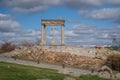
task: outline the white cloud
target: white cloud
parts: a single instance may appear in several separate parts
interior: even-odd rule
[[[1,33],[1,37],[0,37],[2,41],[7,42],[12,42],[16,44],[20,43],[24,41],[28,41],[35,42],[37,39],[38,41],[39,36],[40,38],[41,32],[40,31],[32,30],[26,30],[24,31],[22,30],[18,32],[3,32]]]
[[[41,32],[40,31],[32,30],[24,30],[26,31],[22,31],[20,35],[26,37],[34,37],[42,35],[41,34]]]
[[[12,32],[4,32],[3,34],[2,32],[2,37],[4,37],[4,36],[8,38],[9,37],[15,37],[16,35],[16,33]]]
[[[74,34],[72,30],[68,31],[65,31],[65,36],[77,36],[75,33]]]
[[[102,2],[101,0],[66,0],[64,1],[67,6],[73,8],[81,9],[95,7],[99,6],[103,3]]]
[[[28,8],[23,8],[17,7],[13,8],[13,11],[16,12],[28,13],[35,12],[42,11],[48,7],[46,6],[37,6],[32,8],[26,9]]]
[[[70,30],[70,34],[71,34],[72,31],[72,34],[75,34],[73,35],[68,35],[65,36],[66,38],[65,42],[69,45],[69,44],[74,45],[112,45],[113,44],[112,41],[112,36],[110,36],[114,33],[118,33],[115,35],[118,36],[120,35],[119,29],[120,31],[120,27],[105,28],[98,28],[93,25],[85,24],[81,24],[73,26],[71,30]],[[78,36],[73,36],[76,35]]]
[[[9,31],[15,31],[19,30],[20,26],[20,24],[15,21],[8,20],[6,21],[0,21],[0,31],[6,32]]]
[[[120,5],[120,0],[65,0],[62,2],[65,2],[65,5],[69,6],[68,7],[80,9],[90,8],[94,8],[102,6],[106,4],[108,4],[112,6],[119,5]]]
[[[8,20],[12,17],[11,16],[6,14],[1,14],[0,12],[0,21],[3,20]]]
[[[104,0],[104,2],[115,5],[119,5],[120,4],[120,0]]]
[[[112,39],[111,33],[112,35],[114,31],[118,37],[120,34],[119,29],[120,31],[120,27],[104,28],[98,28],[93,25],[85,24],[78,24],[80,25],[76,25],[72,27],[69,31],[65,31],[65,44],[72,45],[80,45],[78,46],[83,45],[108,45],[112,44],[112,40],[111,37]],[[40,40],[41,33],[38,29],[38,31],[34,30],[24,30],[26,31],[22,31],[18,33],[13,33],[7,32],[9,33],[4,33],[4,37],[6,38],[7,36],[11,36],[7,38],[9,39],[5,39],[12,42],[32,41],[34,41],[32,42],[37,41],[35,40],[39,37]],[[56,30],[55,34],[56,32],[57,34],[55,35],[55,39],[58,44],[60,43],[61,38],[60,34],[61,36],[61,32]],[[47,34],[46,36],[47,42],[49,45],[51,41],[52,39],[52,38],[51,34]]]
[[[86,18],[98,19],[102,19],[102,20],[106,19],[110,20],[108,19],[114,19],[120,16],[120,12],[119,14],[120,10],[120,8],[102,8],[104,9],[90,11],[80,11],[80,14],[84,16]]]
[[[18,31],[20,29],[21,25],[17,22],[12,20],[12,17],[8,16],[10,15],[0,13],[0,31],[3,32],[14,31]]]
[[[7,6],[12,6],[12,11],[16,12],[29,13],[36,12],[40,12],[48,8],[48,7],[55,6],[66,6],[72,8],[79,9],[83,9],[96,8],[100,7],[106,4],[108,4],[112,6],[115,6],[120,4],[120,0],[2,0],[1,3],[2,5]]]
[[[0,43],[4,42],[8,42],[8,41],[16,43],[17,42],[18,43],[23,41],[24,40],[29,40],[34,41],[39,38],[41,37],[39,37],[41,33],[39,29],[39,31],[37,30],[27,30],[23,31],[21,28],[21,25],[16,21],[12,20],[12,16],[8,15],[9,14],[4,14],[0,13],[0,36],[1,34],[0,39],[1,42]]]
[[[82,10],[80,12],[80,16],[81,14],[84,18],[88,18],[98,20],[108,20],[114,22],[120,23],[119,20],[120,22],[119,16],[120,18],[120,14],[119,11],[120,13],[120,8],[104,8],[102,9],[90,11],[84,10],[86,11]]]
[[[63,1],[62,3],[63,0],[50,0],[52,1],[46,0],[41,0],[42,3],[48,5],[56,5],[57,6],[63,4]]]
[[[12,8],[13,6],[12,11],[17,12],[26,13],[39,12],[40,12],[46,9],[47,7],[52,6],[57,6],[61,4],[61,1],[59,0],[49,0],[51,1],[47,0],[5,0],[7,1],[2,1],[3,5],[12,6]]]

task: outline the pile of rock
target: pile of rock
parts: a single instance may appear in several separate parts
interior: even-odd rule
[[[107,48],[99,48],[101,49],[96,49],[96,58],[97,58],[101,59],[106,60],[109,55],[111,55],[120,54],[120,52],[119,51],[111,50]]]
[[[15,56],[20,59],[31,60],[35,61],[39,63],[42,62],[54,64],[61,65],[65,64],[67,66],[72,66],[82,68],[93,69],[97,69],[105,62],[102,60],[93,58],[82,56],[77,55],[68,53],[66,52],[52,52],[42,48],[38,46],[33,46],[35,47],[21,47],[16,49],[15,51],[18,51],[16,52],[20,54],[14,55]]]

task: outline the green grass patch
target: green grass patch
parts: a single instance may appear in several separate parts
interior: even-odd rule
[[[77,80],[107,80],[109,79],[98,78],[100,77],[89,75],[81,75],[80,77],[76,77],[68,75],[65,75],[57,73],[57,71],[55,70],[44,68],[35,67],[31,66],[27,66],[23,65],[10,63],[4,62],[0,62],[0,80],[43,80],[41,79],[46,80],[44,79],[53,80],[64,80],[65,77],[72,77],[76,79]]]
[[[87,75],[81,75],[80,77],[75,80],[110,80],[108,79],[101,78],[97,76]]]
[[[55,70],[50,69],[42,68],[35,67],[22,65],[9,63],[4,62],[0,62],[0,80],[31,80],[44,79],[59,80],[63,80],[65,76],[65,75],[57,73],[57,71]]]

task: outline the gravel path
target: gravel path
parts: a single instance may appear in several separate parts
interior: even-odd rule
[[[0,56],[0,61],[8,62],[13,63],[19,64],[32,66],[45,68],[54,69],[59,71],[62,70],[62,66],[55,65],[42,63],[38,64],[36,62],[23,60],[17,60],[19,59],[15,60],[13,58],[1,55]],[[66,68],[64,69],[70,72],[70,75],[75,76],[80,76],[82,74],[86,74],[97,75],[97,72],[91,73],[91,71],[90,70],[86,70],[75,68],[64,67]]]

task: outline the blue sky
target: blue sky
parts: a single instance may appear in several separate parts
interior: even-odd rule
[[[0,0],[0,35],[1,35],[0,39],[0,43],[3,43],[7,41],[18,43],[26,40],[29,41],[35,41],[40,39],[41,37],[41,19],[64,19],[65,21],[65,44],[70,45],[110,45],[112,44],[112,40],[111,38],[113,34],[119,38],[120,34],[120,0]],[[56,26],[56,33],[55,38],[59,45],[60,41],[61,30],[60,26]],[[47,43],[50,44],[52,38],[51,35],[51,27],[47,26]]]

